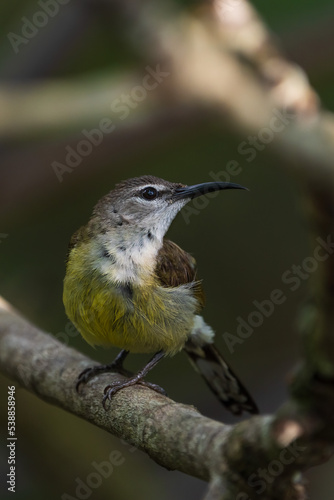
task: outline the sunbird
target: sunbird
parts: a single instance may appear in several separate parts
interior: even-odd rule
[[[74,233],[69,244],[63,298],[66,313],[86,341],[91,345],[116,346],[122,350],[112,363],[86,369],[78,376],[77,389],[98,373],[116,371],[125,374],[130,374],[122,365],[128,353],[154,353],[152,359],[136,374],[105,387],[103,405],[116,393],[123,388],[137,384],[146,386],[165,394],[164,390],[157,385],[143,380],[148,372],[163,358],[174,355],[183,349],[187,354],[192,364],[224,406],[237,416],[244,411],[257,414],[258,410],[252,398],[213,344],[214,332],[200,314],[204,304],[204,294],[201,282],[197,279],[196,260],[176,244],[164,237],[172,221],[180,210],[192,199],[215,191],[229,189],[247,189],[237,184],[226,182],[209,182],[189,186],[179,183],[173,183],[150,175],[129,179],[119,184],[110,192],[98,201],[87,224]]]

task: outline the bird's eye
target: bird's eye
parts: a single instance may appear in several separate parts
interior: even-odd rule
[[[142,192],[141,194],[144,199],[148,200],[152,200],[156,198],[158,194],[157,190],[153,187],[146,187]]]

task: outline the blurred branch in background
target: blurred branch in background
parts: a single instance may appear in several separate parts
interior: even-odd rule
[[[205,5],[194,14],[187,13],[169,12],[161,8],[161,2],[112,2],[126,13],[121,18],[128,23],[124,31],[132,34],[128,39],[141,54],[150,59],[163,74],[168,74],[167,91],[166,84],[160,86],[152,96],[162,95],[164,102],[184,104],[189,101],[195,106],[210,105],[233,118],[237,126],[247,130],[256,130],[267,125],[272,116],[272,111],[277,107],[313,116],[317,109],[317,98],[301,69],[285,61],[273,43],[270,36],[248,3],[243,0],[234,1],[228,10],[228,0],[218,0],[209,6]],[[109,109],[113,100],[123,94],[126,89],[132,90],[139,84],[130,76],[112,74],[98,81],[65,83],[21,86],[13,90],[1,87],[0,101],[5,110],[0,123],[0,134],[12,136],[31,133],[31,128],[41,133],[46,125],[51,127],[65,125],[72,121],[80,124],[91,117],[101,116]],[[22,121],[22,111],[30,111],[32,116],[31,123]],[[133,110],[134,117],[141,107]]]
[[[302,69],[285,58],[277,43],[249,2],[242,0],[219,0],[204,2],[191,11],[181,11],[165,3],[145,1],[103,1],[97,3],[111,22],[120,21],[127,42],[143,61],[130,71],[106,73],[95,79],[19,83],[15,89],[4,83],[0,89],[0,135],[11,142],[59,131],[100,126],[114,104],[112,123],[124,137],[131,138],[130,132],[144,124],[153,130],[163,115],[183,118],[185,126],[211,113],[227,128],[250,134],[244,144],[240,144],[243,154],[252,154],[270,143],[283,160],[284,167],[299,181],[304,198],[304,204],[314,237],[313,247],[318,256],[313,264],[317,269],[311,290],[312,300],[304,309],[300,319],[304,352],[303,363],[290,380],[291,399],[274,416],[254,418],[232,427],[227,427],[199,416],[194,410],[179,406],[142,388],[129,389],[119,394],[112,403],[113,419],[109,421],[96,396],[104,385],[104,377],[89,385],[81,400],[74,392],[75,374],[81,370],[84,358],[61,346],[24,322],[3,305],[0,326],[2,335],[1,358],[4,371],[41,396],[127,439],[146,451],[162,465],[189,473],[210,481],[210,489],[206,500],[249,500],[256,490],[258,499],[287,500],[306,498],[305,488],[299,473],[328,459],[334,447],[333,419],[334,389],[334,255],[334,115],[320,108],[319,100]],[[274,470],[269,479],[253,477],[253,470]],[[154,436],[145,429],[148,407],[154,424]],[[193,427],[192,439],[175,433],[175,429],[185,430]],[[23,341],[21,336],[23,332],[32,339]],[[128,427],[129,411],[134,425]],[[294,447],[287,457],[284,450]],[[38,338],[39,352],[34,351]],[[20,363],[26,370],[17,370]],[[154,83],[162,83],[150,89]]]
[[[0,87],[0,103],[2,111],[0,119],[0,137],[11,142],[41,136],[45,137],[57,131],[62,134],[75,130],[98,126],[102,117],[109,116],[119,132],[130,133],[143,125],[154,128],[160,116],[174,109],[181,115],[191,117],[185,124],[206,114],[218,115],[222,124],[248,134],[257,134],[251,138],[252,146],[258,149],[258,134],[289,163],[292,157],[303,166],[319,161],[329,168],[326,175],[333,182],[332,169],[334,149],[334,120],[332,114],[319,110],[319,101],[303,70],[285,59],[277,46],[276,41],[266,28],[249,3],[244,0],[221,0],[205,2],[192,12],[180,11],[164,3],[145,0],[134,2],[101,0],[98,4],[112,25],[122,22],[124,37],[143,62],[137,62],[136,69],[120,73],[115,72],[92,78],[21,83],[14,86],[3,83]],[[147,65],[157,76],[157,86],[145,92],[138,90],[147,74]],[[270,130],[278,112],[281,128],[277,134]],[[105,134],[106,143],[114,140],[114,134]],[[39,174],[46,178],[47,172],[41,168]],[[40,167],[36,158],[36,169]]]
[[[130,73],[116,76],[110,75],[98,78],[73,81],[52,81],[35,84],[26,84],[4,87],[0,90],[0,105],[2,110],[0,122],[0,134],[5,140],[32,137],[44,133],[46,129],[51,134],[63,129],[67,130],[96,125],[105,116],[109,114],[112,105],[117,109],[117,100],[129,90],[130,91],[141,83],[139,77]],[[130,115],[131,120],[135,119],[136,111]],[[141,114],[145,114],[141,106],[140,110]]]

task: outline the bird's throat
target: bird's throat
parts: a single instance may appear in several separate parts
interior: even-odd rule
[[[99,271],[106,277],[114,282],[119,284],[130,283],[142,286],[153,277],[158,253],[163,244],[163,240],[157,236],[154,229],[148,230],[143,229],[134,233],[127,231],[122,234],[120,231],[116,236],[115,232],[103,235],[103,238],[99,239],[97,248],[92,248],[92,256]]]

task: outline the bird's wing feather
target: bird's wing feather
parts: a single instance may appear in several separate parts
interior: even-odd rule
[[[205,300],[203,289],[200,282],[197,279],[196,261],[191,255],[183,250],[176,244],[169,240],[164,240],[163,245],[158,254],[156,264],[155,273],[162,287],[175,287],[186,284],[192,284],[192,288],[194,295],[198,301],[200,310],[204,306]]]
[[[244,410],[254,414],[258,413],[257,407],[251,396],[226,362],[215,346],[211,343],[206,343],[199,345],[191,334],[184,347],[194,368],[199,372],[215,395],[227,409],[236,415],[240,415]],[[194,295],[197,299],[199,304],[199,309],[204,306],[204,295],[201,284],[197,279],[196,266],[196,261],[192,256],[183,250],[174,243],[168,240],[164,240],[163,246],[159,252],[155,271],[156,275],[160,282],[161,286],[168,287],[176,287],[180,285],[191,283],[194,287]]]

